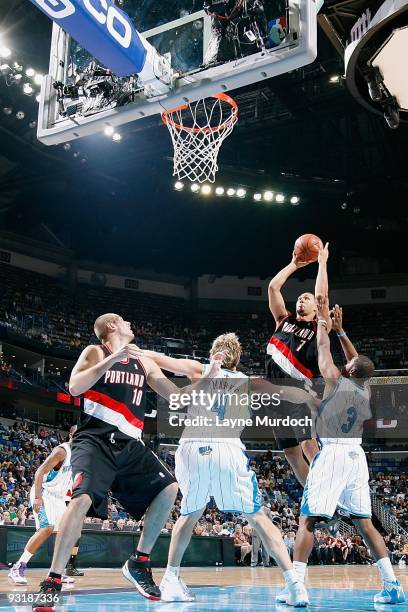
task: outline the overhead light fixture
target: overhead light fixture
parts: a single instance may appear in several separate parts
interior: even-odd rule
[[[332,83],[338,83],[340,80],[340,75],[334,74],[336,75],[332,75],[329,80],[331,84]]]
[[[16,118],[19,120],[23,120],[25,117],[25,113],[22,111],[18,111],[16,114]]]
[[[112,137],[114,133],[114,128],[111,126],[106,126],[104,130],[104,134],[109,137]]]
[[[201,187],[201,193],[204,195],[209,195],[211,192],[211,186],[206,184]]]
[[[30,83],[25,83],[23,86],[23,92],[24,94],[29,96],[33,94],[33,88]]]
[[[292,196],[290,200],[290,203],[293,205],[298,205],[300,202],[300,198],[297,196]]]
[[[262,198],[262,194],[260,193],[256,193],[253,195],[253,199],[256,201],[260,201]]]
[[[19,82],[22,78],[22,74],[20,73],[18,73],[13,75],[13,78],[15,82]]]
[[[34,129],[36,127],[37,123],[36,121],[31,121],[29,124],[29,128],[32,129]]]
[[[45,77],[41,74],[37,73],[34,77],[34,83],[39,86],[41,86],[42,82],[44,78]]]
[[[12,108],[8,107],[4,107],[3,109],[3,113],[6,115],[11,115],[12,113]]]
[[[194,183],[190,186],[192,192],[196,193],[200,190],[200,186],[198,184]]]
[[[69,143],[65,143],[63,146],[64,150],[69,151],[71,148],[71,144]]]
[[[272,201],[274,196],[274,193],[270,191],[265,191],[263,195],[264,200],[267,201]]]
[[[236,192],[235,189],[231,188],[228,188],[227,193],[227,195],[231,197],[235,195]]]
[[[246,190],[242,188],[239,188],[236,193],[237,197],[242,198],[244,198],[246,194]]]
[[[217,196],[221,196],[224,195],[225,191],[223,187],[219,186],[220,187],[216,187],[215,192]]]
[[[6,46],[1,46],[0,49],[0,57],[6,59],[10,57],[11,55],[11,50]]]
[[[1,64],[0,66],[0,70],[3,74],[7,74],[7,73],[11,72],[11,67],[7,64]]]
[[[181,181],[177,181],[174,185],[174,189],[178,191],[179,191],[183,190],[184,186],[184,185]]]
[[[35,75],[36,74],[34,69],[32,68],[27,68],[25,72],[26,76],[30,78],[34,77]]]
[[[120,133],[116,132],[112,135],[112,139],[114,142],[118,142],[121,141],[122,137]]]
[[[277,194],[275,199],[277,203],[283,203],[285,200],[285,196],[282,194]]]
[[[19,71],[17,72],[22,72],[23,70],[23,66],[19,64],[17,63],[19,62],[14,62],[13,65],[14,70]]]

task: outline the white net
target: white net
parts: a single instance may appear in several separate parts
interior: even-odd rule
[[[187,179],[193,182],[202,183],[206,181],[214,182],[216,173],[218,169],[218,154],[222,144],[232,131],[238,119],[238,107],[235,101],[225,94],[217,94],[216,96],[199,100],[190,104],[187,104],[162,114],[162,120],[167,126],[171,135],[174,148],[174,156],[173,175],[177,176],[179,180]]]

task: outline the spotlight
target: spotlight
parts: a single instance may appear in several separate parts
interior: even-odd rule
[[[181,181],[177,181],[174,185],[175,190],[179,191],[183,190],[184,186],[184,185]]]
[[[35,70],[32,68],[27,68],[25,72],[26,76],[30,78],[34,77],[35,75]]]
[[[22,72],[23,70],[23,66],[18,64],[18,62],[14,62],[13,65],[14,70],[16,70],[18,72]]]
[[[0,71],[4,74],[9,74],[11,71],[11,67],[7,64],[1,64],[0,67]]]
[[[12,113],[12,108],[8,107],[4,107],[3,109],[3,113],[6,115],[11,115]]]
[[[104,134],[109,137],[112,137],[114,133],[114,128],[111,126],[106,126],[104,130]]]
[[[44,76],[43,75],[38,73],[34,77],[34,82],[36,85],[41,86],[42,82],[44,78]]]
[[[227,191],[227,195],[231,197],[235,195],[235,189],[231,188],[230,187]]]
[[[33,92],[34,91],[32,86],[28,83],[25,83],[23,86],[23,93],[26,95],[31,96]]]
[[[272,201],[274,196],[273,192],[269,191],[265,191],[263,195],[264,200],[267,201]]]
[[[276,199],[277,204],[278,203],[283,203],[285,200],[285,196],[282,194],[277,194],[275,199]]]
[[[78,158],[80,154],[80,153],[79,151],[75,151],[73,154],[74,159],[75,158]]]
[[[65,151],[69,151],[71,148],[71,144],[69,143],[65,143],[63,146],[63,147]]]
[[[369,94],[372,100],[376,102],[380,101],[382,99],[383,95],[382,85],[383,81],[383,77],[378,67],[372,67],[363,75],[367,83]]]
[[[242,188],[239,188],[236,193],[237,197],[242,198],[244,198],[246,194],[246,190]]]
[[[343,210],[347,210],[348,205],[346,204],[348,203],[344,202],[341,205],[341,209]]]
[[[293,205],[298,205],[300,202],[300,198],[297,196],[292,196],[290,200],[290,203]]]
[[[338,75],[332,75],[329,80],[330,83],[338,83],[340,80],[340,76]]]
[[[262,194],[260,193],[255,193],[253,197],[254,200],[256,201],[260,201],[262,198]]]
[[[13,75],[13,78],[15,82],[19,82],[22,78],[22,74],[20,73],[18,73]]]
[[[6,59],[10,57],[11,55],[11,51],[8,47],[4,46],[1,46],[0,49],[0,57]]]
[[[204,195],[209,195],[211,192],[211,186],[209,185],[203,185],[201,188],[201,193]]]
[[[25,113],[22,111],[18,111],[16,114],[16,118],[19,120],[23,120],[25,117]]]
[[[387,101],[383,108],[384,112],[384,118],[386,121],[388,126],[392,129],[398,129],[400,122],[400,118],[398,106],[395,97],[390,97]]]
[[[216,187],[215,192],[217,196],[223,196],[225,191],[223,187]]]
[[[117,142],[121,141],[122,137],[120,133],[115,132],[112,136],[112,140],[115,142]]]
[[[35,128],[37,124],[36,121],[31,121],[29,124],[29,128],[32,129],[34,129]]]
[[[200,186],[198,184],[194,183],[191,186],[191,191],[195,193],[196,193],[200,190]]]

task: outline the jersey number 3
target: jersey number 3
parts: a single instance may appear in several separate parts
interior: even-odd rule
[[[342,432],[346,434],[350,432],[355,423],[357,419],[357,412],[355,408],[354,407],[350,407],[347,411],[348,417],[347,422],[343,424],[341,428]]]

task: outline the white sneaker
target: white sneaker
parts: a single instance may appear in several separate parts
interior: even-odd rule
[[[275,601],[278,603],[285,603],[286,605],[289,595],[289,590],[287,584],[275,597]]]
[[[29,583],[28,582],[24,574],[26,569],[26,563],[16,562],[11,568],[8,574],[9,580],[15,584],[25,585]]]
[[[72,577],[66,575],[62,575],[61,580],[62,583],[65,584],[71,584],[75,583],[75,579]]]
[[[286,602],[289,606],[296,607],[307,607],[309,604],[309,599],[306,588],[302,582],[298,581],[288,586],[288,590],[289,594]]]
[[[167,602],[182,601],[194,601],[195,597],[180,578],[176,576],[165,573],[162,580],[160,585],[161,597],[161,601]]]

